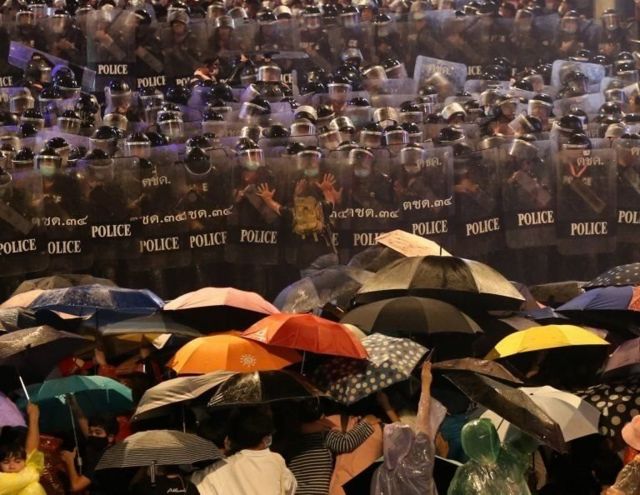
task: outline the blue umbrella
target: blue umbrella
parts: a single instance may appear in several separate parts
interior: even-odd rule
[[[58,289],[47,290],[37,297],[29,306],[33,309],[40,310],[44,309],[63,312],[80,316],[94,316],[97,322],[102,324],[119,320],[130,317],[148,315],[153,313],[162,308],[164,303],[158,296],[148,290],[139,290],[119,288],[95,284]]]

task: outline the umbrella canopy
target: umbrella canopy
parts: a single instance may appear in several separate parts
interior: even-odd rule
[[[485,359],[492,360],[506,357],[527,352],[566,347],[579,346],[608,346],[608,342],[590,331],[573,325],[547,325],[545,326],[534,327],[511,334],[502,339],[489,353]]]
[[[451,373],[444,375],[470,399],[494,412],[534,438],[560,452],[566,452],[566,447],[560,426],[526,394],[520,390],[485,376],[473,373]]]
[[[636,286],[640,285],[640,263],[633,263],[629,264],[621,265],[606,271],[584,285],[584,289],[590,289],[606,287]]]
[[[364,284],[356,296],[356,302],[363,303],[406,295],[432,297],[450,302],[461,307],[492,309],[517,309],[525,300],[510,282],[494,269],[480,262],[449,256],[426,256],[404,258],[391,263],[379,271]]]
[[[640,311],[640,287],[628,286],[623,287],[607,287],[590,290],[576,297],[558,308],[558,312],[569,314],[573,312],[580,311]]]
[[[0,392],[0,428],[7,426],[26,426],[25,420],[17,406],[5,395]]]
[[[567,302],[582,293],[585,282],[581,281],[561,281],[531,286],[530,291],[532,295],[536,300],[541,302],[550,306],[556,307]]]
[[[131,421],[138,421],[168,414],[172,407],[181,405],[185,402],[196,399],[226,381],[237,373],[226,371],[218,371],[196,376],[189,376],[179,377],[162,382],[147,390],[140,400]]]
[[[28,291],[15,294],[0,305],[0,309],[23,308],[28,308],[39,296],[46,291],[42,289],[33,289]]]
[[[623,426],[640,413],[640,381],[637,377],[623,382],[597,384],[583,390],[573,392],[583,398],[601,412],[599,426],[600,435],[620,439]]]
[[[306,313],[322,307],[331,301],[344,299],[348,300],[352,298],[365,281],[372,276],[372,272],[346,266],[333,266],[318,271],[293,283],[281,291],[274,301],[274,305],[283,312],[292,313]]]
[[[43,431],[52,432],[71,429],[72,425],[68,407],[64,398],[68,394],[74,395],[81,409],[87,417],[108,413],[115,414],[130,411],[133,405],[131,389],[112,379],[100,376],[91,376],[74,375],[64,378],[49,380],[42,383],[27,387],[32,402],[37,403],[41,408],[40,426]]]
[[[367,352],[359,340],[344,326],[326,319],[307,314],[303,315],[283,313],[269,316],[261,320],[242,333],[242,337],[266,344],[323,354],[363,359],[367,358]]]
[[[278,370],[295,363],[300,362],[302,358],[300,354],[294,350],[264,345],[255,341],[243,338],[236,332],[220,334],[197,338],[189,342],[179,349],[167,365],[179,374],[199,374],[222,370],[227,371],[245,372]]]
[[[340,403],[348,405],[352,404],[395,383],[408,379],[413,371],[427,351],[425,347],[408,339],[391,337],[380,334],[372,334],[361,341],[370,357],[365,361],[343,358],[334,358],[326,361],[317,367],[314,374],[314,382],[323,390]]]
[[[622,343],[609,357],[605,365],[603,376],[609,379],[615,377],[635,374],[640,371],[640,338],[635,338]]]
[[[529,396],[533,402],[559,424],[565,443],[576,439],[598,433],[598,428],[600,413],[596,408],[578,396],[549,386],[541,387],[521,387],[520,390]],[[481,416],[491,419],[495,424],[502,439],[504,439],[509,428],[510,424],[492,412],[487,412]]]
[[[202,334],[196,330],[176,322],[161,313],[156,313],[151,315],[132,318],[106,325],[98,329],[99,333],[105,337],[121,337],[133,341],[152,340],[162,334],[168,334],[190,338],[200,337]]]
[[[465,333],[470,334],[483,332],[477,323],[464,313],[450,304],[435,299],[415,297],[400,297],[393,299],[387,299],[356,307],[342,318],[341,322],[354,325],[368,333],[376,332],[394,336],[409,337],[415,335],[441,333]]]
[[[31,383],[43,380],[62,359],[91,344],[91,340],[75,334],[56,330],[47,326],[41,326],[11,332],[0,336],[0,365],[16,368],[26,382]]]
[[[39,295],[29,306],[34,309],[48,309],[81,316],[94,314],[104,311],[108,313],[115,312],[130,315],[143,315],[153,313],[163,307],[163,302],[158,296],[147,290],[126,289],[99,285],[85,285],[59,289],[48,290]]]
[[[508,382],[518,384],[522,384],[522,382],[503,366],[496,362],[473,358],[463,358],[459,359],[455,359],[433,363],[432,369],[443,373],[450,372],[471,372]]]
[[[23,281],[16,289],[13,293],[14,296],[22,293],[36,289],[41,289],[46,290],[51,289],[66,288],[81,285],[91,285],[96,284],[109,287],[118,287],[115,283],[108,279],[95,277],[87,274],[57,274],[55,275]]]
[[[232,288],[223,288],[207,287],[196,291],[187,293],[167,303],[164,309],[172,318],[186,325],[206,332],[232,330],[238,328],[246,328],[267,315],[279,313],[278,309],[256,293],[244,291]]]
[[[220,459],[224,456],[213,443],[196,435],[172,430],[150,430],[135,433],[106,450],[95,469],[99,470],[108,469],[116,469],[157,465],[161,466],[166,465],[189,465],[204,461],[212,461]]]
[[[451,254],[440,245],[433,241],[417,235],[401,230],[395,230],[381,235],[377,237],[376,242],[393,250],[406,257],[435,255],[438,256],[451,256]]]
[[[242,406],[265,404],[283,401],[298,401],[324,396],[319,390],[300,375],[290,371],[282,370],[280,371],[267,371],[237,374],[231,377],[221,384],[217,391],[209,401],[208,407],[215,408]]]

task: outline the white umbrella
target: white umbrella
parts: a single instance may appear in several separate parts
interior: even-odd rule
[[[550,386],[541,387],[521,387],[520,390],[529,395],[533,402],[537,405],[560,426],[565,442],[569,442],[575,439],[598,433],[598,428],[600,413],[597,409],[576,395],[556,389]],[[512,425],[501,417],[491,411],[485,411],[481,417],[490,419],[498,430],[500,438],[504,440]]]

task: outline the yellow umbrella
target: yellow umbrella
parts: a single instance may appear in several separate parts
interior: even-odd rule
[[[590,331],[583,328],[571,325],[548,325],[535,327],[513,333],[500,340],[484,359],[491,360],[528,352],[565,347],[575,346],[610,345],[607,341]]]

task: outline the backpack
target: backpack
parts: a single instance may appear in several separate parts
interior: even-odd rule
[[[293,214],[293,232],[298,235],[304,238],[308,235],[316,235],[324,230],[324,214],[321,203],[317,199],[312,196],[301,196],[299,197],[294,197]]]

